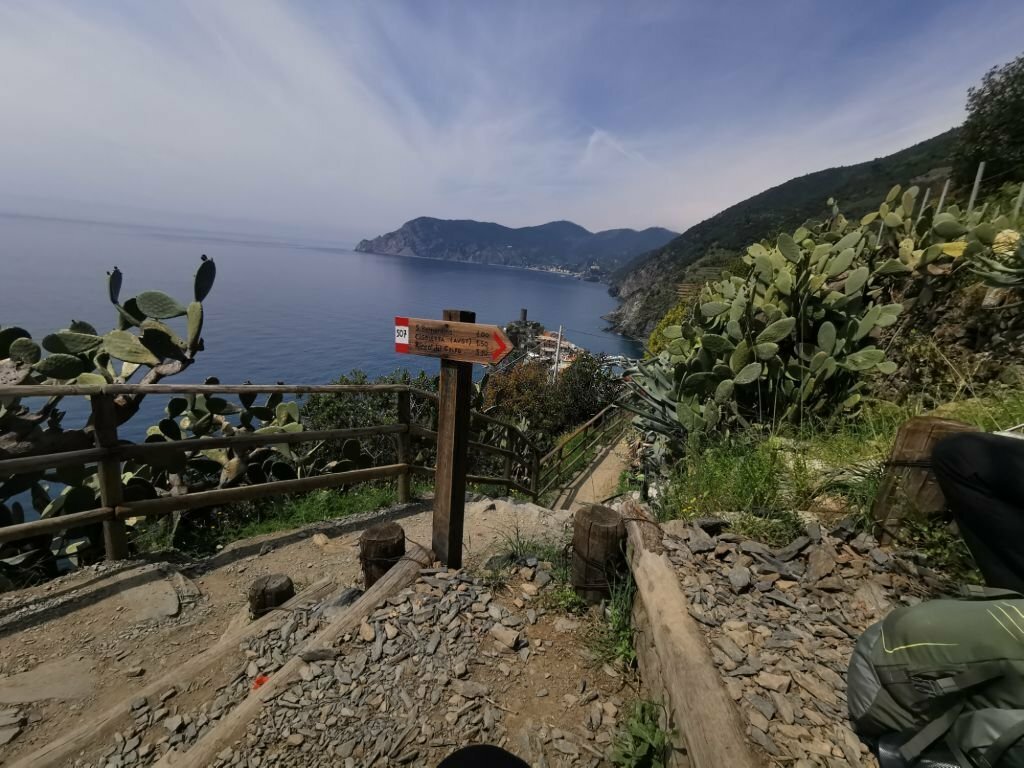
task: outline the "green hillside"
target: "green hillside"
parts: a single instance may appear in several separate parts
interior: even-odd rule
[[[537,226],[511,228],[494,223],[469,220],[445,220],[421,216],[406,223],[397,230],[375,238],[361,241],[356,247],[357,251],[381,254],[412,255],[428,258],[521,267],[559,268],[580,272],[596,267],[603,274],[619,268],[638,256],[663,246],[678,235],[670,230],[654,227],[640,231],[629,229],[614,229],[594,233],[570,221],[556,221]]]
[[[889,156],[854,165],[827,169],[790,180],[739,203],[692,227],[663,247],[627,265],[612,276],[613,290],[623,303],[609,318],[619,331],[635,337],[646,338],[658,319],[675,304],[677,284],[686,278],[686,269],[712,251],[718,261],[760,239],[773,237],[780,231],[794,229],[806,221],[825,214],[827,198],[835,197],[848,216],[859,216],[876,207],[878,202],[896,182],[905,185],[912,183],[932,187],[932,194],[938,194],[951,165],[958,129],[954,129]]]

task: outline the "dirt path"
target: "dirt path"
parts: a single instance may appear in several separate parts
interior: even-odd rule
[[[292,577],[297,591],[327,576],[340,586],[359,584],[358,537],[364,528],[381,518],[368,516],[360,520],[348,519],[233,543],[207,561],[184,566],[144,562],[100,564],[34,588],[0,596],[0,723],[0,765],[4,765],[81,723],[87,716],[122,702],[131,702],[137,691],[214,642],[234,623],[247,621],[246,590],[256,577],[279,572]],[[505,547],[513,531],[526,539],[562,531],[570,517],[529,504],[510,504],[500,501],[467,504],[464,544],[466,565],[478,567],[494,552]],[[428,505],[410,505],[405,509],[387,511],[398,518],[410,540],[429,545],[431,516]],[[204,685],[197,691],[167,692],[175,697],[209,697]],[[224,670],[232,676],[239,661],[244,669],[245,648]],[[154,717],[173,708],[157,702],[149,714]],[[206,683],[214,688],[225,681],[211,680]],[[312,537],[320,531],[328,538]]]
[[[565,490],[553,506],[554,509],[575,511],[581,505],[603,503],[617,493],[621,473],[629,467],[629,447],[623,439],[604,451],[596,464]]]

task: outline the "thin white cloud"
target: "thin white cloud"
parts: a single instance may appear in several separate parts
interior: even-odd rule
[[[518,225],[568,217],[592,228],[662,225],[680,229],[770,185],[816,169],[880,156],[944,130],[960,120],[965,89],[987,68],[1016,54],[1024,27],[1024,13],[1012,2],[986,4],[1006,11],[995,26],[988,13],[961,14],[954,8],[859,59],[855,73],[841,68],[839,32],[812,37],[804,49],[778,49],[769,35],[752,48],[747,38],[720,43],[735,46],[734,71],[700,71],[692,60],[673,72],[652,58],[649,72],[627,59],[621,72],[606,64],[619,40],[643,52],[642,35],[669,23],[708,23],[703,7],[651,2],[631,15],[618,6],[592,3],[516,4],[285,3],[268,0],[193,0],[180,4],[8,2],[0,4],[0,70],[6,78],[0,97],[0,197],[49,198],[255,220],[374,235],[417,215],[487,219]],[[809,69],[836,57],[837,75],[832,83],[811,70],[807,83],[779,81],[777,98],[745,102],[744,77],[790,72],[786,57],[804,55]],[[752,21],[745,34],[756,41],[761,32]]]

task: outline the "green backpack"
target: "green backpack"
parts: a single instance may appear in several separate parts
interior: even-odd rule
[[[856,732],[869,740],[900,731],[911,737],[899,749],[901,759],[912,765],[928,748],[942,740],[965,768],[1024,768],[1024,598],[1019,593],[971,587],[967,599],[940,599],[894,610],[886,618],[868,628],[856,643],[847,675],[849,716]]]

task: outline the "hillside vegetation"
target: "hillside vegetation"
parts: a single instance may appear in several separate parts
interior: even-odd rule
[[[557,221],[537,226],[513,228],[494,223],[465,220],[449,220],[421,217],[407,222],[399,229],[378,237],[361,241],[356,247],[357,251],[519,267],[560,268],[575,272],[589,271],[594,266],[598,275],[618,268],[640,255],[664,245],[678,234],[666,229],[650,228],[640,231],[629,229],[614,229],[593,233],[573,222]]]
[[[676,286],[687,278],[687,269],[711,252],[718,261],[725,261],[730,253],[740,255],[751,242],[773,237],[781,231],[792,231],[811,218],[824,219],[829,213],[826,199],[835,198],[849,216],[858,217],[874,209],[893,184],[916,184],[923,192],[930,188],[936,196],[949,172],[957,140],[955,129],[889,156],[850,166],[831,168],[790,180],[739,203],[692,227],[660,249],[620,270],[612,278],[613,288],[623,303],[609,318],[618,331],[639,338],[646,338],[659,320],[676,302]]]

